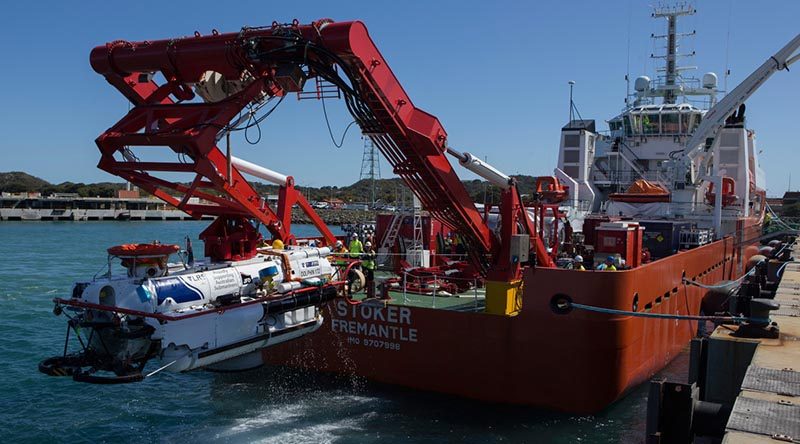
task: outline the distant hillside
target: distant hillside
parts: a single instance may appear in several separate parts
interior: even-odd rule
[[[125,188],[125,184],[106,182],[88,184],[67,182],[52,184],[42,179],[23,172],[0,173],[0,192],[40,192],[45,195],[55,193],[76,193],[83,197],[113,197],[117,190]],[[319,201],[333,198],[348,202],[367,202],[371,200],[371,184],[369,180],[364,179],[347,186],[297,187],[310,201]],[[413,196],[400,178],[376,180],[376,201],[382,203],[410,204]],[[493,186],[487,186],[487,182],[476,179],[462,182],[474,201],[483,202],[485,197],[488,203],[499,203],[499,189]],[[518,181],[522,194],[530,194],[533,190],[535,177],[521,175],[513,176]],[[254,188],[262,195],[277,194],[278,186],[253,181]]]
[[[64,182],[60,184],[52,184],[42,179],[23,172],[8,172],[6,173],[0,173],[0,192],[10,192],[14,193],[23,192],[40,192],[45,195],[56,193],[76,193],[83,197],[113,197],[117,190],[124,188],[126,184],[106,182],[88,184],[80,183]]]
[[[52,185],[49,182],[23,172],[0,172],[0,191],[9,192],[23,192],[36,191]]]

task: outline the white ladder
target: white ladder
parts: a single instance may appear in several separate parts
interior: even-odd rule
[[[391,248],[395,243],[402,225],[402,222],[405,216],[404,214],[395,214],[393,217],[388,229],[384,235],[378,250],[377,259],[379,264],[384,265],[387,263],[390,257],[389,254]]]

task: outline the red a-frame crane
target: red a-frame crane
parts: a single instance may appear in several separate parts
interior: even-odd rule
[[[193,216],[212,214],[222,216],[212,238],[219,243],[237,243],[243,229],[242,219],[254,219],[265,224],[275,238],[292,240],[289,230],[291,205],[296,202],[303,208],[330,243],[333,237],[302,196],[294,190],[291,177],[283,185],[278,212],[270,209],[244,179],[232,160],[215,145],[220,133],[231,130],[230,122],[246,108],[274,97],[302,91],[307,79],[330,82],[341,90],[346,105],[364,134],[368,135],[428,211],[464,236],[473,264],[491,280],[508,283],[519,280],[520,264],[510,253],[511,238],[522,233],[530,235],[530,247],[539,265],[554,266],[523,205],[515,183],[489,166],[447,146],[447,134],[436,117],[416,108],[369,36],[362,22],[337,22],[325,19],[307,25],[274,23],[269,27],[245,28],[236,33],[203,35],[166,40],[135,42],[118,41],[93,49],[90,64],[135,105],[128,114],[96,140],[102,154],[99,167],[139,186]],[[448,152],[469,168],[503,188],[500,235],[494,233],[475,206],[447,157]],[[163,146],[191,160],[185,163],[141,162],[128,154],[130,146],[145,147]],[[187,172],[195,174],[195,180],[188,186],[154,176],[155,172]],[[192,196],[211,202],[206,204],[189,203]],[[202,90],[203,102],[195,98]]]

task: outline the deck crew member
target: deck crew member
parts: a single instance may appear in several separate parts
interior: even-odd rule
[[[581,271],[585,271],[586,270],[583,264],[583,259],[581,255],[576,255],[573,259],[573,269]]]
[[[192,244],[190,239],[188,235],[185,238],[186,244],[187,264],[190,268],[194,266],[194,256]]]
[[[612,271],[616,271],[617,269],[615,265],[614,266],[615,261],[615,257],[613,256],[608,256],[605,261],[605,262],[598,265],[597,270]]]
[[[351,239],[349,247],[350,256],[354,258],[358,258],[363,251],[363,247],[361,242],[358,237],[358,235],[354,234]]]
[[[347,260],[343,260],[348,254],[348,250],[343,244],[342,240],[337,240],[334,247],[333,252],[334,257],[333,264],[339,266],[344,266],[348,264]]]
[[[364,271],[367,296],[370,298],[375,296],[375,288],[374,273],[376,266],[375,260],[376,258],[376,254],[372,247],[372,243],[368,241],[364,245],[364,252],[360,255],[361,259],[362,267]]]
[[[341,240],[337,240],[335,244],[334,251],[333,249],[334,254],[341,255],[348,253],[348,249],[344,247],[343,243]]]

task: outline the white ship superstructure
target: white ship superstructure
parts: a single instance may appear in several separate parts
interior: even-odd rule
[[[626,100],[627,106],[620,114],[608,120],[608,131],[597,131],[594,120],[571,119],[561,132],[559,156],[555,176],[568,188],[567,199],[562,203],[576,229],[580,230],[582,220],[590,213],[602,213],[610,216],[638,218],[680,218],[693,221],[701,228],[715,230],[716,237],[734,233],[741,218],[761,218],[764,212],[766,187],[764,173],[759,167],[754,131],[746,127],[744,100],[773,73],[794,61],[790,56],[798,45],[797,37],[722,100],[717,100],[720,93],[717,75],[709,71],[699,79],[687,74],[693,67],[678,66],[678,60],[695,54],[680,52],[680,39],[696,33],[678,33],[678,18],[695,13],[691,6],[682,5],[677,7],[662,7],[655,10],[652,17],[667,21],[667,34],[651,36],[656,40],[666,42],[664,55],[653,56],[664,61],[655,78],[641,76],[634,80],[634,93]],[[642,179],[654,189],[668,193],[668,197],[661,198],[637,192]]]

